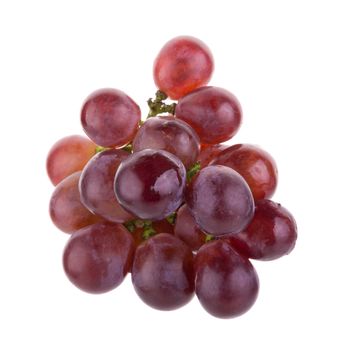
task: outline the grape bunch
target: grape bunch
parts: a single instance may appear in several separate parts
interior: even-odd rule
[[[50,150],[47,160],[47,171],[50,179],[56,187],[51,198],[49,208],[52,221],[61,231],[71,234],[63,253],[63,265],[66,275],[73,284],[85,292],[102,293],[110,291],[118,286],[129,272],[137,295],[148,305],[159,310],[173,310],[186,304],[196,295],[204,309],[212,315],[221,318],[231,318],[243,314],[255,303],[259,288],[259,279],[250,259],[273,260],[288,254],[294,247],[297,237],[296,221],[288,210],[271,200],[277,185],[277,168],[274,160],[266,151],[252,144],[225,144],[237,133],[242,121],[242,109],[238,100],[231,92],[219,87],[207,86],[214,69],[213,57],[208,47],[201,41],[192,37],[177,37],[166,43],[155,59],[153,73],[157,91],[155,97],[148,100],[149,114],[142,121],[140,108],[130,97],[120,90],[110,88],[97,90],[87,97],[81,109],[81,123],[87,137],[72,135],[59,140]]]

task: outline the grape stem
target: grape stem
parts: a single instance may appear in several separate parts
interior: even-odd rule
[[[197,161],[197,162],[193,164],[191,168],[187,171],[186,178],[187,176],[187,182],[190,182],[196,174],[200,171],[201,167],[201,165],[199,161]]]
[[[148,120],[148,118],[156,116],[160,114],[167,113],[174,115],[176,106],[176,103],[168,104],[164,102],[168,97],[165,93],[159,90],[158,90],[155,95],[155,99],[149,98],[147,102],[149,109],[150,109],[147,118]]]

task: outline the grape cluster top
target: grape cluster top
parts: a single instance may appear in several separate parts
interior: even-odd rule
[[[287,254],[294,248],[297,237],[296,221],[288,210],[270,199],[274,193],[277,185],[277,169],[274,159],[265,150],[250,144],[224,144],[237,133],[242,121],[242,108],[237,98],[226,89],[207,85],[214,71],[214,60],[209,48],[201,41],[192,37],[176,37],[165,44],[155,59],[153,75],[158,90],[154,98],[148,100],[149,112],[146,119],[142,121],[140,107],[121,90],[109,88],[97,90],[87,97],[81,109],[81,123],[87,137],[74,135],[63,138],[54,144],[47,157],[47,173],[55,188],[49,204],[51,220],[61,231],[71,234],[63,253],[63,266],[68,279],[81,290],[91,293],[104,293],[116,288],[130,271],[135,291],[146,304],[160,310],[172,310],[183,306],[196,295],[204,309],[213,316],[224,318],[236,317],[247,311],[255,303],[259,288],[258,275],[249,259],[274,260]]]

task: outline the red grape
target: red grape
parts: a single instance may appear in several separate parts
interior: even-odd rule
[[[136,133],[141,116],[141,112],[139,106],[128,96],[122,91],[115,89],[100,89],[89,95],[83,105],[81,112],[81,120],[83,128],[87,135],[98,145],[106,147],[120,147],[130,142]]]
[[[164,92],[173,99],[178,99],[196,88],[206,85],[210,79],[214,68],[214,64],[212,55],[208,47],[202,42],[195,38],[187,36],[182,36],[173,39],[166,43],[159,53],[155,60],[153,74],[155,83],[160,90]]]
[[[133,144],[133,148],[134,152],[149,148],[150,149],[158,149],[165,150],[177,156],[182,161],[186,168],[191,167],[195,162],[199,153],[200,146],[198,137],[194,130],[186,123],[171,116],[165,117],[152,117],[145,122],[139,130],[134,139]]]
[[[241,117],[242,113],[240,104],[235,96],[227,90],[216,87],[203,87],[194,91],[180,99],[177,105],[175,113],[176,117],[188,123],[197,132],[202,144],[215,144],[226,141],[233,137],[238,130],[241,123]]]
[[[231,233],[236,233],[242,231],[250,222],[254,213],[254,201],[250,190],[244,179],[236,172],[228,167],[215,165],[206,167],[200,171],[190,184],[186,193],[186,202],[200,228],[205,231],[215,236]]]
[[[238,172],[247,182],[252,192],[254,199],[258,200],[271,197],[275,191],[277,184],[277,178],[278,176],[276,164],[272,157],[267,152],[256,146],[248,144],[237,144],[222,151],[214,160],[212,164],[215,164],[227,166]]]
[[[48,175],[53,185],[56,185],[68,176],[75,172],[83,169],[85,165],[96,152],[96,145],[86,137],[77,135],[72,135],[61,139],[54,144],[48,154],[46,165]]]
[[[85,227],[72,235],[65,248],[63,258],[64,269],[71,282],[77,287],[89,293],[102,293],[107,292],[117,287],[123,280],[125,276],[130,270],[134,252],[134,242],[130,234],[121,224],[109,223],[99,223]]]
[[[225,149],[229,147],[229,145],[222,144],[204,145],[206,144],[202,145],[201,144],[201,149],[199,155],[197,159],[200,163],[201,168],[203,168],[209,165],[218,154]]]
[[[264,260],[271,260],[276,259],[290,253],[293,249],[295,245],[297,237],[297,228],[296,223],[291,213],[279,204],[269,200],[262,200],[257,202],[254,217],[252,221],[245,230],[237,234],[229,236],[228,240],[238,252],[250,258]]]
[[[189,248],[180,240],[174,236],[166,233],[161,233],[149,239],[137,248],[132,269],[132,281],[135,289],[140,298],[148,305],[157,309],[164,310],[172,310],[180,307],[186,304],[192,299],[194,292],[193,257]]]
[[[193,251],[197,251],[206,241],[206,235],[199,227],[191,213],[186,204],[185,204],[177,211],[177,215],[174,230],[174,234],[188,245]]]
[[[186,170],[183,164],[177,157],[170,153],[162,150],[151,150],[148,149],[132,154],[121,163],[118,169],[115,180],[115,193],[120,204],[127,210],[142,219],[156,220],[160,220],[166,217],[176,210],[182,202],[186,180]]]
[[[259,288],[259,282],[257,274],[253,266],[248,259],[238,254],[228,243],[221,239],[210,242],[200,248],[195,258],[195,288],[196,294],[201,304],[207,312],[214,316],[221,318],[230,318],[238,316],[246,312],[254,303],[257,297]]]
[[[51,198],[49,208],[50,215],[53,222],[60,230],[67,233],[71,233],[81,228],[92,224],[102,220],[99,217],[90,212],[82,203],[80,199],[79,187],[78,186],[81,172],[77,172],[67,177],[61,182],[57,186],[54,191]]]
[[[121,223],[132,219],[133,217],[130,213],[126,212],[117,201],[114,191],[114,180],[116,172],[122,160],[126,159],[130,155],[127,151],[112,149],[97,153],[89,162],[84,169],[79,184],[82,203],[91,211],[109,221],[114,222]]]

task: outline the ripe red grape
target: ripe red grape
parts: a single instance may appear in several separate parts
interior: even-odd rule
[[[141,219],[160,220],[166,217],[176,210],[182,202],[186,180],[186,170],[183,164],[177,157],[170,153],[162,150],[151,150],[147,149],[132,154],[121,163],[118,169],[115,180],[115,193],[120,204],[127,210]]]
[[[172,235],[165,233],[161,233],[147,240],[137,248],[132,269],[132,281],[135,289],[140,298],[148,305],[154,308],[162,310],[172,310],[180,307],[186,304],[192,299],[194,292],[193,258],[192,253],[184,242]]]
[[[233,137],[238,130],[241,123],[242,113],[240,104],[236,97],[231,93],[224,89],[216,87],[204,87],[198,89],[183,97],[178,102],[175,113],[176,117],[188,123],[197,132],[202,144],[215,144],[226,141]]]
[[[237,144],[222,151],[214,160],[212,164],[215,164],[227,166],[238,172],[247,182],[252,192],[254,199],[258,200],[271,197],[276,190],[278,173],[276,164],[274,160],[267,152],[256,146],[248,144]]]
[[[63,180],[63,179],[77,171],[83,170],[82,169],[92,156],[93,157],[96,151],[96,145],[86,137],[77,135],[71,135],[61,139],[54,144],[48,154],[46,164],[48,175],[53,185],[56,185]]]
[[[134,139],[133,144],[133,150],[136,152],[145,149],[156,149],[165,150],[177,156],[182,161],[186,168],[191,167],[195,162],[199,153],[200,146],[198,137],[194,130],[186,123],[171,116],[165,117],[152,117],[145,122],[139,130]]]
[[[106,147],[119,147],[123,146],[132,140],[137,131],[139,122],[141,117],[141,112],[139,106],[128,96],[122,91],[115,89],[100,89],[89,95],[83,105],[81,112],[81,120],[83,128],[87,135],[98,145]]]
[[[123,280],[126,274],[130,271],[135,247],[133,239],[127,230],[120,224],[103,222],[88,226],[76,232],[72,235],[65,248],[63,258],[63,263],[66,274],[72,283],[77,287],[89,293],[102,293],[107,292],[117,287]]]
[[[230,318],[238,316],[246,312],[254,303],[257,297],[259,288],[259,282],[257,274],[253,266],[248,259],[240,255],[224,240],[220,239],[215,241],[210,242],[200,248],[195,258],[195,288],[196,294],[201,304],[207,312],[214,316],[221,318]]]
[[[220,152],[229,147],[229,145],[221,144],[215,144],[211,145],[201,145],[201,149],[198,158],[196,160],[200,162],[201,168],[203,168],[209,165],[215,158]]]
[[[126,212],[117,201],[114,191],[114,180],[116,172],[121,162],[130,155],[127,151],[112,149],[97,153],[89,162],[84,169],[79,183],[82,203],[92,212],[112,222],[122,223],[132,219],[133,217],[130,213]]]
[[[214,68],[214,64],[212,55],[208,47],[202,42],[195,38],[187,36],[182,36],[173,39],[166,43],[159,53],[155,60],[153,74],[155,83],[159,89],[167,94],[171,98],[176,100],[193,90],[199,87],[206,85],[210,79]]]
[[[228,240],[238,252],[250,258],[264,260],[271,260],[279,258],[291,252],[295,245],[297,237],[297,227],[294,219],[290,212],[279,204],[269,200],[261,200],[256,203],[256,208],[253,220],[246,228],[245,230],[235,235],[230,235]]]
[[[236,172],[230,168],[223,166],[216,165],[206,167],[200,171],[196,177],[192,180],[186,193],[186,202],[200,228],[206,232],[216,236],[231,233],[236,233],[242,231],[250,222],[254,213],[254,201],[250,190],[244,179]]]
[[[206,235],[199,227],[191,213],[186,204],[185,204],[177,210],[177,215],[174,230],[174,234],[188,245],[192,251],[197,251],[206,241]]]
[[[102,220],[99,217],[90,212],[82,203],[80,199],[79,187],[78,186],[81,173],[80,171],[67,177],[57,185],[53,193],[50,201],[49,210],[52,221],[62,232],[71,233],[81,228],[92,224]]]

